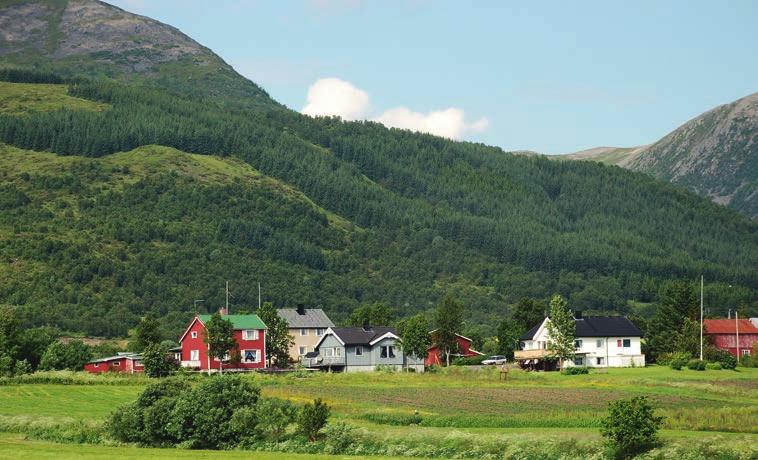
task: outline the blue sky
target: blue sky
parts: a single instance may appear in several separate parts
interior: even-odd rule
[[[409,0],[405,1],[317,0],[292,1],[108,0],[122,8],[172,24],[221,56],[241,73],[264,87],[275,99],[296,110],[312,113],[340,113],[349,118],[368,118],[394,125],[500,146],[507,150],[528,149],[546,153],[565,153],[597,146],[635,146],[655,141],[689,119],[709,109],[758,91],[758,2],[746,0],[714,1],[634,1],[529,2],[485,1],[468,2]]]

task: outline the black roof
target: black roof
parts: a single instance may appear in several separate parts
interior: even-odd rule
[[[585,316],[580,319],[575,319],[576,327],[576,337],[641,337],[642,333],[638,327],[630,320],[626,317],[622,316]],[[519,340],[531,340],[534,336],[542,323],[540,323],[521,336]]]
[[[397,335],[396,328],[377,326],[366,329],[362,327],[339,327],[331,329],[338,338],[346,345],[369,345],[371,341],[389,332],[390,333]]]
[[[520,340],[531,340],[534,336],[539,328],[541,326],[542,322],[540,322],[525,333],[520,337]]]

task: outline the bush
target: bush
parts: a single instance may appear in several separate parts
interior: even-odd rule
[[[670,365],[675,362],[684,362],[684,366],[692,357],[691,353],[686,352],[670,352],[666,353],[661,353],[657,358],[656,363],[663,366]]]
[[[259,433],[264,439],[276,442],[280,441],[285,435],[287,427],[295,421],[297,414],[297,410],[295,406],[288,401],[275,398],[266,398],[260,400],[257,405],[255,410]]]
[[[319,398],[314,400],[313,404],[306,404],[301,410],[298,419],[298,424],[299,432],[306,436],[311,441],[317,440],[320,430],[325,426],[330,413],[328,406]]]
[[[731,370],[736,368],[737,364],[737,360],[735,357],[725,350],[720,349],[710,346],[705,349],[704,356],[705,359],[712,362],[719,362],[722,368]]]
[[[673,359],[675,360],[671,360],[669,366],[674,370],[680,370],[685,366],[686,366],[688,361],[683,359]]]
[[[705,366],[707,370],[721,370],[722,368],[721,364],[718,362],[714,362],[716,363],[706,363],[706,366]]]
[[[705,361],[702,361],[698,359],[692,359],[687,363],[687,367],[691,370],[704,371],[705,369]]]
[[[458,357],[453,360],[452,365],[458,366],[481,365],[484,360],[488,357],[484,355],[475,355],[477,356],[463,357]]]
[[[54,342],[49,345],[42,356],[39,367],[43,370],[82,370],[84,365],[92,358],[92,348],[79,340],[73,340],[68,343]]]
[[[608,415],[602,420],[601,435],[607,439],[608,447],[612,450],[616,458],[624,459],[633,457],[654,447],[659,443],[657,433],[663,421],[663,417],[656,416],[652,407],[645,396],[610,402]]]
[[[575,366],[573,367],[569,367],[565,368],[560,372],[564,375],[580,375],[586,374],[590,373],[588,367],[584,366]]]
[[[348,454],[350,447],[359,442],[359,440],[355,428],[340,421],[339,423],[327,425],[324,430],[325,446],[325,453],[331,455]]]

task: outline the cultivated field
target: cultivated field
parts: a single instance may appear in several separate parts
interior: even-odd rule
[[[724,458],[758,458],[758,369],[740,369],[736,371],[674,371],[667,368],[649,367],[632,369],[611,369],[605,373],[571,376],[549,373],[511,372],[507,382],[499,382],[497,369],[452,368],[435,374],[402,374],[380,373],[352,374],[293,374],[284,376],[252,375],[245,376],[262,387],[263,394],[304,402],[320,396],[333,408],[332,422],[344,421],[380,442],[422,446],[410,455],[422,456],[425,446],[450,446],[450,452],[516,452],[526,446],[544,445],[548,452],[564,451],[565,458],[599,452],[599,423],[608,401],[639,395],[649,395],[665,418],[663,434],[666,455],[676,456],[678,451],[701,452],[704,459],[713,456],[706,449],[729,448],[732,454]],[[136,398],[148,380],[143,377],[87,376],[66,377],[62,374],[51,378],[29,378],[0,386],[0,431],[6,432],[0,439],[0,458],[60,456],[127,458],[148,457],[210,458],[216,454],[190,451],[142,449],[86,444],[109,441],[86,436],[87,427],[98,427],[111,410]],[[67,426],[62,440],[46,435],[45,427]],[[418,425],[408,426],[417,411],[420,418]],[[53,440],[86,443],[56,445]],[[27,383],[31,380],[68,383]],[[398,455],[409,453],[398,447]]]

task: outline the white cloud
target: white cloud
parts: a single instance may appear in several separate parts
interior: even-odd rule
[[[467,134],[483,132],[488,128],[489,122],[487,118],[483,117],[471,123],[466,122],[464,109],[452,107],[442,110],[425,113],[415,112],[405,107],[398,107],[386,111],[373,119],[389,127],[393,127],[432,134],[453,139],[461,139]]]
[[[470,134],[485,132],[489,127],[489,121],[485,116],[474,121],[466,121],[465,110],[453,107],[425,113],[413,111],[403,106],[389,109],[377,116],[370,116],[371,103],[368,93],[349,82],[332,77],[317,80],[314,84],[309,87],[306,106],[300,111],[304,114],[314,116],[335,115],[347,120],[370,119],[381,123],[386,126],[433,134],[439,136],[459,140]]]
[[[307,95],[307,105],[300,111],[309,116],[328,115],[336,115],[348,120],[364,119],[370,110],[370,99],[367,93],[348,82],[337,78],[324,78],[316,81],[309,89]]]

